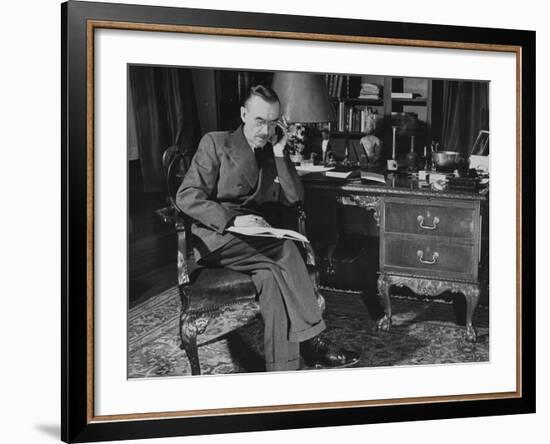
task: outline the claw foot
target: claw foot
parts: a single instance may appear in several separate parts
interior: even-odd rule
[[[466,328],[464,336],[465,340],[472,343],[477,342],[477,333],[475,329],[472,325],[467,325]]]
[[[378,330],[381,331],[385,332],[389,332],[391,328],[392,322],[391,317],[390,319],[387,315],[383,315],[385,316],[379,320],[378,323]]]

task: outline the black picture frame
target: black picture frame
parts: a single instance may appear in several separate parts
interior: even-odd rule
[[[535,32],[527,31],[300,16],[69,1],[61,5],[62,41],[62,127],[62,334],[61,435],[64,442],[83,442],[299,428],[530,413],[535,412],[535,120]],[[124,24],[123,29],[131,29],[136,24],[157,25],[172,33],[179,26],[233,29],[241,32],[290,33],[325,36],[330,40],[348,37],[369,37],[372,43],[434,46],[446,48],[475,46],[489,50],[502,46],[513,48],[518,56],[519,99],[518,108],[519,133],[517,142],[518,158],[518,234],[518,310],[518,339],[519,392],[504,394],[494,399],[455,400],[408,403],[391,402],[384,405],[345,406],[302,410],[298,407],[286,411],[246,412],[183,417],[164,417],[160,415],[136,418],[98,418],[93,416],[93,400],[90,376],[94,369],[89,357],[93,347],[93,195],[93,156],[89,155],[93,143],[90,122],[93,118],[88,83],[93,73],[93,53],[89,46],[92,21]],[[521,118],[528,110],[529,118]]]

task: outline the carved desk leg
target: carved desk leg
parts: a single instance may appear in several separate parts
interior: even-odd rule
[[[470,342],[477,342],[477,333],[474,327],[472,322],[473,314],[478,304],[480,295],[480,289],[479,285],[465,285],[463,289],[463,293],[465,297],[466,301],[466,326],[465,339]]]
[[[466,320],[465,339],[474,343],[477,339],[477,334],[472,322],[473,314],[479,301],[480,291],[479,285],[465,282],[448,281],[413,277],[381,274],[378,280],[378,288],[379,296],[384,307],[385,315],[378,321],[378,329],[382,331],[389,331],[392,323],[391,318],[392,314],[391,310],[390,289],[392,285],[409,288],[418,295],[425,295],[433,297],[441,294],[445,291],[450,291],[454,293],[462,293],[466,300]]]
[[[339,234],[337,230],[334,238],[330,240],[327,246],[327,267],[326,271],[330,276],[334,276],[335,274],[334,261],[334,253],[336,249],[339,239]]]
[[[384,315],[378,322],[377,328],[381,331],[387,332],[390,330],[392,322],[392,316],[390,294],[390,288],[391,284],[389,275],[381,274],[378,279],[377,283],[378,291],[378,295],[380,299],[384,309]]]

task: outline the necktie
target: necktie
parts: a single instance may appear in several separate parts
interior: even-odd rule
[[[263,149],[260,147],[255,147],[254,150],[254,152],[256,160],[258,167],[258,169],[261,169],[263,157]]]

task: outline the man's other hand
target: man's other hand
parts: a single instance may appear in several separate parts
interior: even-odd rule
[[[271,142],[273,146],[273,152],[275,157],[284,157],[284,149],[288,140],[288,123],[283,115],[282,120],[277,121],[277,125],[280,129],[282,134],[281,138],[277,141],[277,136],[274,132]]]
[[[248,227],[252,226],[257,227],[270,227],[270,224],[266,222],[264,218],[260,216],[254,215],[243,215],[241,216],[236,216],[233,225],[236,227]]]

